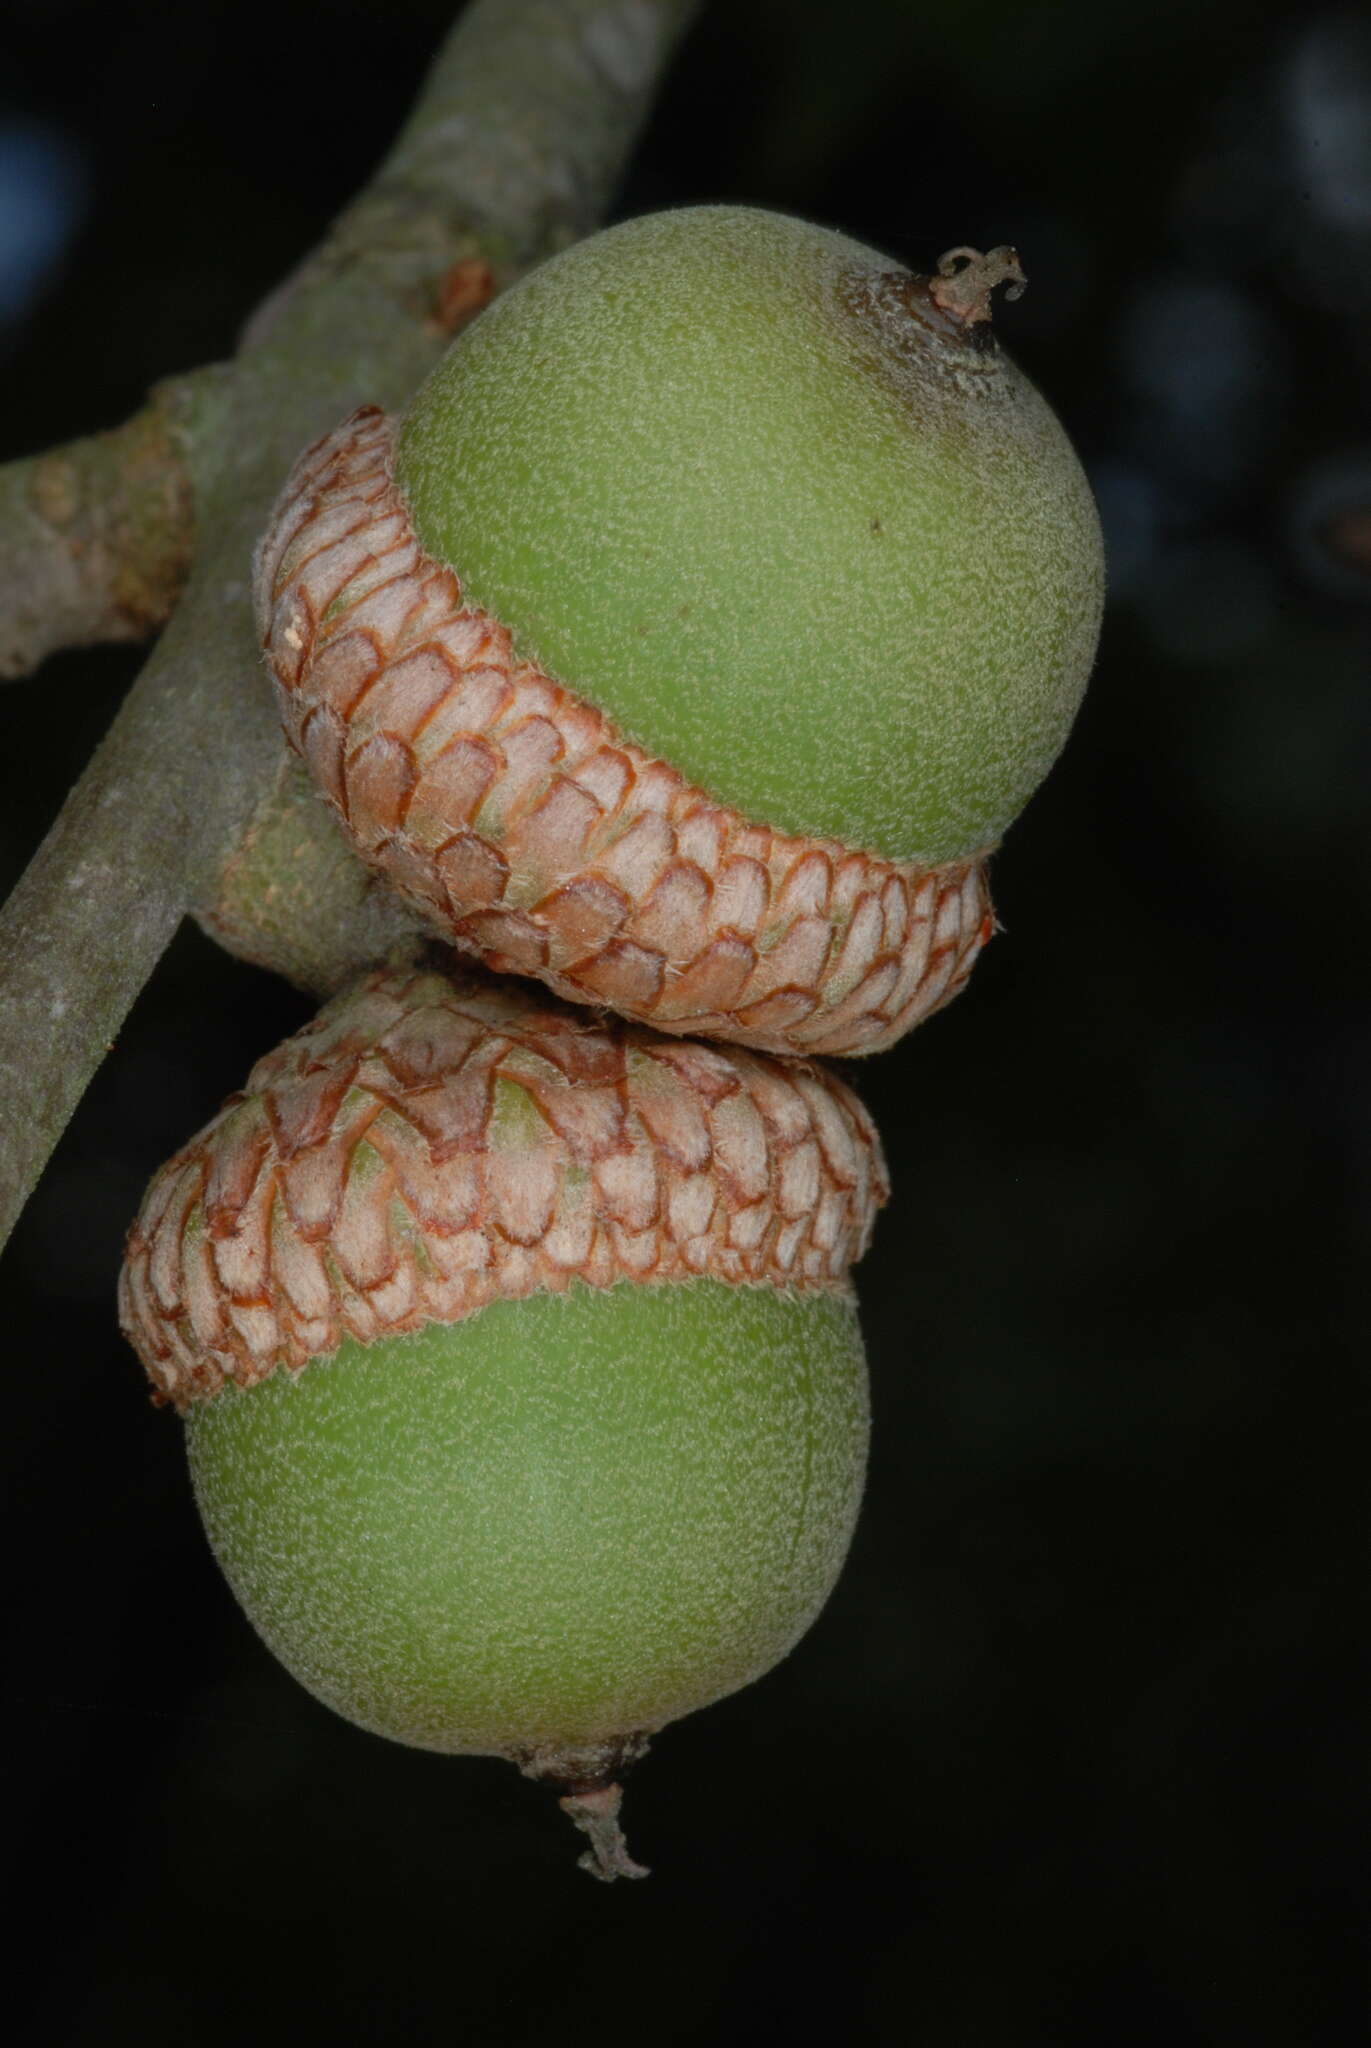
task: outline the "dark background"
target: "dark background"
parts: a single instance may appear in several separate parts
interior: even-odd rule
[[[665,1733],[631,1789],[632,1838],[653,1879],[604,1890],[575,1873],[572,1836],[546,1796],[497,1763],[407,1753],[334,1720],[278,1671],[226,1594],[194,1519],[175,1418],[150,1411],[111,1304],[123,1231],[149,1175],[308,1006],[185,930],[100,1073],[0,1269],[5,1331],[6,1836],[16,1891],[2,2001],[23,2044],[602,2040],[738,2044],[811,2030],[847,2045],[1345,2043],[1364,2038],[1363,1920],[1353,1843],[1364,1815],[1362,1348],[1351,1323],[1367,1200],[1368,594],[1337,515],[1371,500],[1371,31],[1364,16],[1239,0],[1124,8],[982,0],[715,0],[673,75],[620,209],[733,197],[812,214],[923,266],[949,243],[1016,241],[1034,282],[1001,329],[1062,414],[1097,484],[1109,534],[1113,599],[1094,686],[1067,755],[996,863],[1001,936],[956,1008],[858,1075],[886,1139],[897,1190],[861,1279],[877,1421],[868,1499],[848,1572],[807,1641],[763,1683]],[[197,7],[7,0],[0,24],[0,456],[119,420],[156,376],[229,353],[239,324],[373,167],[451,10],[439,1],[212,0]],[[0,694],[5,769],[0,868],[16,876],[138,666],[130,650],[64,656]]]

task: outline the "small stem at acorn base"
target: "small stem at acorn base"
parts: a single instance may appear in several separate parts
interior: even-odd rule
[[[578,1866],[600,1881],[611,1882],[620,1877],[639,1879],[649,1876],[649,1869],[631,1858],[618,1817],[622,1799],[622,1788],[617,1782],[564,1795],[559,1802],[563,1810],[589,1841],[591,1847],[578,1858]]]
[[[1008,245],[1000,245],[985,253],[964,245],[947,251],[939,258],[936,276],[928,281],[929,296],[939,308],[969,329],[991,321],[993,291],[1006,285],[1006,298],[1013,300],[1021,296],[1027,282],[1017,251]]]
[[[631,1858],[618,1819],[623,1794],[619,1778],[649,1749],[649,1733],[639,1731],[581,1743],[548,1744],[509,1754],[524,1776],[557,1789],[561,1808],[588,1839],[591,1847],[579,1858],[579,1866],[601,1881],[612,1882],[616,1877],[643,1878],[650,1872]]]

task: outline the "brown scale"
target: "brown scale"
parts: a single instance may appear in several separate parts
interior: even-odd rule
[[[608,718],[534,667],[517,663],[505,627],[463,601],[458,577],[420,548],[392,478],[394,422],[366,407],[300,458],[258,554],[255,589],[260,631],[278,687],[285,732],[366,860],[447,940],[499,972],[536,975],[568,1000],[608,1007],[665,1032],[726,1039],[779,1055],[858,1054],[886,1047],[958,993],[994,926],[981,855],[929,870],[749,822],[625,739]]]
[[[348,1336],[364,1341],[470,1315],[493,1301],[588,1284],[712,1277],[735,1283],[842,1292],[889,1190],[878,1139],[866,1112],[846,1085],[819,1067],[662,1037],[613,1020],[593,1021],[527,989],[432,971],[377,971],[256,1065],[242,1093],[155,1176],[130,1234],[120,1290],[121,1319],[161,1398],[179,1407],[332,1352]]]

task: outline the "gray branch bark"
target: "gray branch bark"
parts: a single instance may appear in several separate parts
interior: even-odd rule
[[[188,907],[219,905],[225,873],[240,873],[244,845],[291,784],[247,602],[252,547],[295,454],[359,403],[402,404],[443,346],[447,285],[458,265],[487,262],[500,282],[594,227],[608,201],[667,58],[694,10],[694,0],[475,0],[452,32],[393,151],[319,248],[253,318],[234,364],[204,380],[184,445],[195,505],[196,554],[190,577],[161,641],[0,918],[0,1239],[2,1243],[93,1073]],[[333,909],[346,918],[350,891],[363,946],[378,947],[392,935],[393,913],[369,899],[346,862],[333,862],[341,879]],[[302,963],[299,979],[327,980],[330,970]]]
[[[123,426],[0,467],[0,682],[26,675],[55,649],[146,637],[167,619],[184,585],[193,555],[194,504],[185,443],[197,417],[201,391],[218,373],[212,370],[161,384],[143,409]]]

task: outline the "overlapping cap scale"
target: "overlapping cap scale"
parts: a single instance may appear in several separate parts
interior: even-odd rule
[[[392,476],[394,422],[368,407],[308,451],[293,471],[258,554],[255,588],[259,627],[276,682],[285,730],[362,855],[443,937],[498,971],[538,976],[568,1000],[609,1007],[662,1031],[724,1039],[785,1055],[868,1053],[888,1045],[959,992],[994,925],[980,856],[925,870],[821,839],[782,834],[729,809],[627,740],[598,709],[514,655],[507,630],[492,616],[463,602],[459,577],[420,548]]]
[[[616,1021],[595,1022],[529,990],[435,972],[385,970],[372,974],[255,1066],[246,1089],[154,1177],[130,1234],[120,1290],[121,1319],[161,1398],[180,1407],[334,1351],[346,1335],[363,1341],[469,1315],[491,1302],[569,1286],[709,1278],[787,1288],[842,1290],[888,1190],[877,1134],[861,1105],[844,1083],[816,1066],[662,1038]]]

